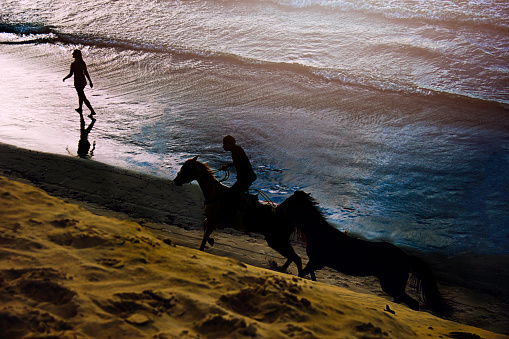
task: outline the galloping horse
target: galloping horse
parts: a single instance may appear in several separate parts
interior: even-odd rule
[[[448,315],[452,309],[441,296],[435,279],[429,266],[417,257],[408,255],[395,245],[385,242],[376,242],[357,239],[350,237],[329,224],[317,207],[317,202],[307,194],[301,191],[297,191],[276,208],[276,212],[290,219],[306,238],[306,250],[310,261],[298,276],[303,277],[326,266],[346,274],[357,276],[375,276],[379,279],[382,290],[394,298],[394,302],[402,302],[415,310],[419,310],[419,302],[408,295],[405,291],[410,272],[416,275],[418,283],[417,289],[426,304],[433,312],[443,315]]]
[[[246,195],[246,200],[250,200],[245,208],[237,209],[233,218],[224,211],[228,211],[228,201],[221,199],[229,188],[217,180],[208,166],[200,162],[195,157],[186,161],[173,181],[178,187],[196,180],[200,187],[205,198],[204,210],[206,217],[203,223],[204,229],[204,235],[199,249],[204,251],[207,240],[212,247],[214,241],[210,237],[211,233],[218,228],[232,227],[238,230],[259,233],[265,236],[268,245],[282,255],[288,259],[281,269],[285,271],[292,262],[296,264],[299,274],[302,270],[302,260],[295,252],[289,240],[294,228],[289,220],[274,212],[272,206],[260,203],[256,196]]]

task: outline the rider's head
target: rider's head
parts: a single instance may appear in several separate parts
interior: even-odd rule
[[[234,146],[235,146],[236,142],[235,138],[233,136],[229,135],[228,135],[223,138],[223,149],[227,151],[231,150],[231,147]]]

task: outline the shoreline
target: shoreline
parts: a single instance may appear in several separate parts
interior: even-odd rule
[[[67,156],[32,151],[0,143],[0,175],[19,181],[28,183],[68,202],[79,205],[97,215],[112,217],[122,220],[133,220],[160,239],[170,239],[172,244],[197,249],[202,235],[201,223],[203,198],[197,185],[175,186],[169,180],[117,168],[90,160]],[[420,257],[432,267],[439,282],[439,287],[446,299],[452,300],[453,307],[460,310],[451,320],[498,333],[509,334],[509,267],[509,255],[481,255],[469,253],[448,257],[439,253],[426,253],[404,248],[404,250]],[[275,261],[281,264],[284,259],[268,247],[262,236],[254,234],[249,235],[230,229],[214,231],[215,246],[207,249],[207,253],[230,258],[256,267],[269,268],[270,262]],[[389,297],[381,291],[377,279],[370,277],[350,277],[329,269],[317,271],[318,282],[345,288],[357,292],[380,296],[390,301]],[[303,245],[294,244],[297,253],[307,262]],[[295,266],[291,265],[289,270],[291,275],[296,276]]]

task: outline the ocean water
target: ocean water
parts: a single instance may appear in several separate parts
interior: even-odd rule
[[[79,119],[72,79],[62,82],[70,67],[72,50],[81,48],[95,87],[84,89],[97,113],[97,121],[88,139],[96,144],[93,160],[173,179],[183,161],[196,155],[215,169],[231,160],[222,149],[222,136],[232,134],[249,155],[259,179],[252,185],[279,203],[297,189],[312,193],[331,222],[342,230],[421,249],[445,252],[509,253],[509,3],[504,0],[439,1],[377,0],[107,0],[74,1],[54,0],[3,0],[0,9],[0,141],[31,149],[75,156],[79,138]]]

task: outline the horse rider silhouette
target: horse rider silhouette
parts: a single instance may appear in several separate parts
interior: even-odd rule
[[[223,150],[231,152],[232,162],[226,165],[222,166],[221,170],[225,171],[230,167],[235,167],[236,173],[236,182],[228,189],[227,193],[223,196],[223,200],[227,200],[229,204],[234,207],[230,210],[235,210],[241,207],[239,203],[240,201],[244,201],[247,199],[242,199],[244,193],[248,193],[250,187],[257,177],[245,152],[241,146],[237,145],[234,136],[228,135],[223,138]]]

